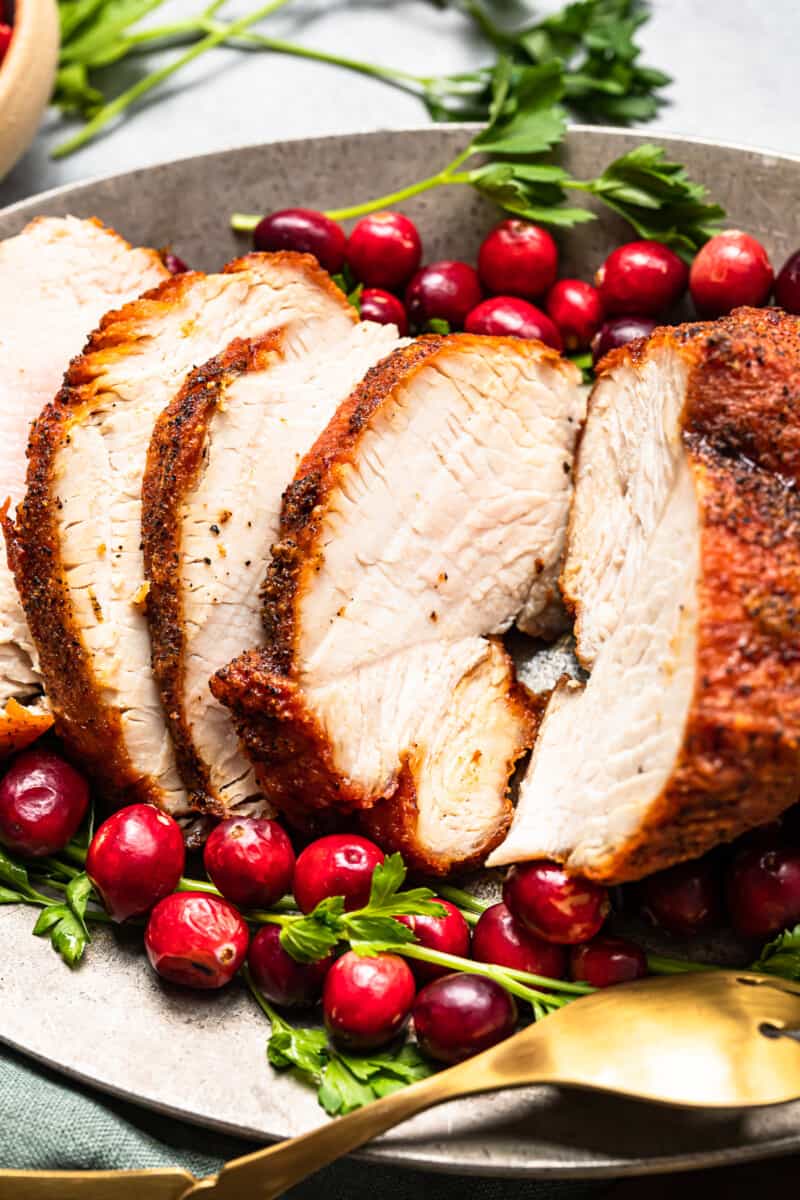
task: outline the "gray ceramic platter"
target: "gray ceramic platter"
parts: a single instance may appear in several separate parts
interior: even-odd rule
[[[265,1062],[266,1025],[242,991],[189,995],[161,985],[147,969],[137,942],[100,933],[80,969],[70,974],[46,943],[31,937],[32,912],[8,907],[0,910],[4,950],[0,965],[0,1040],[59,1070],[109,1092],[202,1125],[262,1141],[303,1133],[324,1119],[313,1094],[291,1078],[274,1073]],[[464,145],[466,129],[452,126],[266,144],[195,157],[50,192],[0,212],[0,237],[10,236],[37,214],[97,216],[137,244],[169,244],[191,265],[212,270],[244,248],[227,227],[227,214],[302,205],[327,209],[385,193],[436,170]],[[678,1111],[560,1089],[530,1089],[455,1102],[416,1119],[369,1148],[364,1157],[441,1171],[512,1176],[595,1176],[656,1172],[771,1156],[800,1148],[800,1103],[747,1113]],[[658,138],[660,144],[708,186],[727,209],[731,221],[763,239],[778,263],[800,242],[796,197],[800,181],[800,161],[697,141]],[[472,256],[497,212],[466,188],[450,188],[416,198],[405,207],[421,228],[428,259]],[[578,177],[594,176],[607,162],[647,138],[611,130],[572,128],[565,149],[566,166]],[[563,238],[565,271],[587,276],[613,245],[631,236],[627,226],[607,214]]]

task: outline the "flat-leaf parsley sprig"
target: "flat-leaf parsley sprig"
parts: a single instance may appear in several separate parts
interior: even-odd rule
[[[568,227],[596,219],[589,208],[567,204],[569,192],[588,194],[626,219],[643,238],[657,238],[688,259],[713,235],[725,213],[722,207],[708,199],[706,187],[690,179],[683,165],[669,161],[660,146],[644,144],[613,161],[598,177],[588,180],[574,179],[552,159],[552,152],[562,140],[567,127],[564,107],[565,77],[560,61],[518,69],[506,58],[500,59],[493,73],[489,122],[450,163],[434,174],[378,198],[327,211],[327,216],[339,221],[395,206],[417,195],[442,186],[469,185],[510,213],[546,225]],[[262,215],[235,213],[230,226],[238,232],[252,232]]]

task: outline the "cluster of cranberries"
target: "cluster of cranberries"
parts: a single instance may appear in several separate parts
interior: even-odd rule
[[[615,347],[652,332],[659,318],[669,316],[688,288],[696,310],[704,318],[723,314],[740,305],[764,305],[774,290],[775,301],[789,312],[800,313],[800,251],[791,256],[776,279],[766,251],[753,237],[735,229],[718,234],[701,249],[689,269],[672,249],[656,241],[635,241],[614,249],[596,273],[594,283],[572,278],[558,279],[558,249],[551,235],[533,223],[515,218],[504,220],[486,236],[478,252],[477,269],[465,262],[447,259],[422,266],[422,243],[414,222],[399,212],[382,212],[363,217],[347,237],[341,226],[319,211],[298,208],[278,211],[262,219],[254,233],[255,248],[267,251],[292,250],[314,254],[322,266],[335,275],[347,267],[352,277],[363,285],[360,310],[364,319],[396,324],[401,334],[426,331],[442,320],[452,329],[482,334],[537,338],[558,350],[579,351],[591,347],[595,362]]]
[[[175,820],[151,806],[138,803],[115,812],[96,831],[86,857],[86,870],[113,921],[146,916],[145,945],[150,963],[162,978],[191,987],[211,990],[227,985],[247,960],[254,983],[268,1000],[281,1006],[310,1006],[321,1000],[326,1028],[336,1044],[367,1051],[393,1040],[411,1019],[421,1048],[439,1062],[454,1063],[494,1044],[513,1032],[518,1015],[514,998],[494,979],[388,953],[365,957],[349,952],[310,963],[296,962],[280,944],[280,921],[264,923],[253,937],[241,910],[268,910],[290,892],[304,914],[328,897],[341,896],[348,912],[367,905],[373,871],[385,856],[373,842],[354,834],[329,835],[311,843],[296,857],[287,833],[273,820],[234,817],[217,825],[204,845],[204,865],[214,888],[184,890],[184,841]],[[611,905],[606,889],[542,860],[512,867],[505,880],[502,901],[484,910],[472,932],[458,907],[442,899],[443,916],[398,916],[427,950],[558,980],[568,977],[600,988],[646,975],[646,954],[636,943],[602,932]],[[683,937],[708,931],[728,916],[738,934],[760,940],[800,921],[800,849],[796,838],[797,812],[792,809],[782,821],[742,838],[723,862],[719,853],[655,874],[636,887],[640,910],[663,929]],[[72,839],[85,816],[89,798],[85,779],[56,753],[38,746],[19,755],[0,782],[0,844],[29,858],[57,853]]]

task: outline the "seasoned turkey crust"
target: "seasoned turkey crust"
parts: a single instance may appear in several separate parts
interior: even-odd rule
[[[677,433],[688,467],[697,510],[698,546],[693,681],[677,751],[660,792],[644,798],[641,818],[631,833],[595,843],[576,828],[573,836],[550,841],[537,814],[552,813],[552,797],[532,762],[528,805],[523,784],[518,826],[492,858],[491,866],[548,853],[593,880],[618,885],[692,857],[774,818],[800,798],[800,378],[800,319],[772,310],[740,309],[720,321],[657,330],[651,338],[614,351],[600,364],[600,380],[653,361],[661,352],[678,356],[686,371],[685,395]],[[602,661],[603,634],[597,630],[596,565],[580,540],[581,477],[590,480],[586,431],[577,453],[577,484],[562,583],[566,600],[575,613],[578,655],[589,669]],[[581,724],[580,687],[564,684],[551,704],[554,714],[566,704],[573,724]],[[547,712],[540,746],[547,741]],[[586,511],[598,498],[588,495]]]
[[[414,773],[429,751],[427,744],[404,752],[383,793],[344,773],[336,760],[336,747],[309,700],[299,665],[302,658],[297,620],[305,596],[312,591],[327,553],[324,541],[328,500],[342,489],[350,467],[360,461],[361,445],[378,413],[393,402],[398,386],[409,384],[445,346],[477,351],[482,340],[463,335],[454,339],[430,335],[397,352],[367,374],[302,463],[284,497],[280,540],[275,544],[264,588],[265,647],[243,655],[211,678],[212,693],[233,711],[240,735],[268,798],[298,824],[322,829],[337,813],[358,812],[361,825],[386,847],[401,849],[410,865],[439,874],[478,863],[503,838],[512,813],[507,787],[516,763],[533,742],[538,713],[527,691],[517,683],[510,658],[498,638],[483,638],[484,657],[454,682],[456,697],[473,684],[492,696],[485,709],[486,735],[508,749],[491,767],[498,780],[501,804],[492,825],[470,844],[466,830],[460,853],[434,854],[416,832],[419,810]],[[471,771],[478,780],[487,769],[477,750],[472,767],[463,766],[462,794],[469,791]],[[539,361],[572,379],[571,371],[556,354],[542,349]],[[503,344],[504,339],[483,339],[485,343]],[[523,353],[512,340],[510,353]],[[440,752],[447,762],[447,747]]]
[[[92,655],[76,622],[75,598],[68,582],[69,566],[63,559],[63,531],[59,527],[59,450],[70,443],[71,430],[89,419],[96,407],[107,413],[115,408],[103,394],[106,375],[113,378],[114,365],[125,364],[138,345],[148,346],[153,331],[167,326],[170,315],[183,308],[182,299],[211,278],[190,271],[172,278],[121,309],[105,316],[80,356],[71,365],[62,390],[33,425],[28,450],[27,493],[13,528],[6,522],[9,558],[37,648],[57,730],[72,753],[92,776],[104,796],[116,806],[134,802],[146,802],[171,807],[157,771],[162,764],[136,765],[131,758],[123,725],[124,710],[115,703],[118,691],[108,703]],[[340,292],[311,256],[288,253],[272,255],[247,255],[226,265],[222,276],[236,276],[248,287],[260,288],[263,278],[291,277],[297,287],[310,276],[338,307]],[[256,328],[243,331],[260,335],[282,323],[265,286],[264,305],[252,318]],[[195,333],[204,348],[212,338],[225,345],[224,331],[188,321],[180,333],[195,346]],[[232,326],[240,335],[249,310],[243,304],[232,312]],[[82,497],[89,512],[102,511],[103,495]],[[163,742],[169,757],[165,773],[176,772],[166,730]],[[179,793],[171,810],[179,814],[187,809],[187,797]],[[142,605],[146,598],[143,564],[133,586],[140,585]],[[114,546],[98,546],[98,559],[114,554]],[[97,622],[102,625],[102,612],[96,612]],[[141,430],[149,438],[151,428]]]
[[[282,338],[279,331],[255,340],[237,339],[220,355],[191,374],[174,402],[156,423],[150,445],[143,483],[143,542],[146,574],[150,587],[147,599],[154,672],[157,679],[181,775],[194,803],[213,811],[213,802],[206,800],[212,793],[207,764],[199,757],[187,720],[182,696],[184,653],[182,594],[179,579],[182,543],[181,507],[202,466],[209,426],[220,402],[221,393],[231,376],[266,364],[280,349]]]

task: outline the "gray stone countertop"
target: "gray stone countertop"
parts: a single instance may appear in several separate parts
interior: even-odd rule
[[[268,53],[248,53],[220,47],[195,61],[132,111],[109,132],[70,157],[56,162],[48,153],[77,126],[50,112],[33,147],[0,186],[0,206],[58,185],[175,158],[247,143],[317,134],[421,125],[429,118],[417,99],[380,82],[326,65]],[[675,81],[668,92],[670,102],[648,128],[800,154],[798,55],[800,47],[800,7],[795,0],[653,0],[651,21],[640,31],[648,63],[670,72]],[[262,32],[319,48],[428,75],[466,69],[487,60],[487,50],[474,38],[469,21],[453,7],[442,10],[423,0],[296,0],[264,23]],[[203,7],[203,0],[169,0],[147,22],[158,25],[192,15]],[[224,12],[237,16],[251,7],[242,0],[228,0]],[[177,53],[174,49],[150,56],[148,65],[159,65]],[[547,0],[536,11],[550,11],[557,5]],[[128,63],[118,68],[130,83]]]

